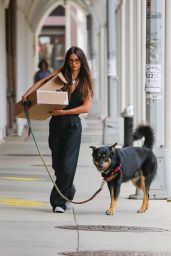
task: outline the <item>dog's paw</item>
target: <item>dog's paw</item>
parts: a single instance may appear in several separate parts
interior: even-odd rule
[[[143,213],[147,211],[148,207],[148,203],[146,204],[142,204],[140,208],[137,212],[138,213]]]
[[[148,209],[145,208],[141,208],[136,212],[139,213],[143,213]]]
[[[115,211],[114,209],[110,208],[107,210],[106,211],[106,215],[114,215]]]

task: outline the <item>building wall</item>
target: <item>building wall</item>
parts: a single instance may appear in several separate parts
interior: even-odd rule
[[[118,117],[128,104],[132,104],[135,111],[135,123],[145,119],[145,94],[144,90],[145,78],[145,1],[130,0],[128,1],[116,1],[118,4],[116,8],[117,32],[116,38],[117,40],[117,70],[118,80],[117,84],[118,110]],[[94,5],[90,6],[89,10],[92,16],[92,47],[91,58],[92,70],[94,81],[94,100],[92,106],[92,116],[103,120],[108,114],[108,94],[107,71],[107,39],[106,0],[94,1]],[[35,32],[32,28],[34,27],[27,18],[23,7],[22,9],[18,3],[17,8],[17,50],[16,48],[17,56],[16,75],[17,93],[16,97],[17,102],[30,85],[32,85],[35,66],[34,62],[35,52]],[[5,21],[4,12],[5,8],[0,0],[0,38],[2,38],[0,47],[1,51],[1,56],[5,56],[0,60],[0,81],[2,86],[0,88],[0,101],[3,103],[0,109],[0,141],[6,134],[6,92],[6,67],[5,44]],[[78,10],[78,20],[81,20],[77,29],[77,42],[87,53],[86,46],[87,39],[85,35],[86,27],[86,14]],[[17,119],[18,134],[21,134],[25,121],[21,119]],[[68,27],[69,36],[72,33]]]
[[[121,113],[128,104],[132,104],[135,112],[134,121],[135,124],[145,119],[145,93],[144,89],[145,81],[145,27],[145,18],[146,12],[145,7],[146,1],[128,0],[117,1],[116,2],[116,8],[115,12],[116,16],[117,31],[116,35],[117,45],[117,79],[118,117],[120,117]],[[93,5],[89,6],[89,10],[83,12],[77,11],[78,18],[82,21],[77,28],[77,43],[86,50],[86,36],[80,32],[86,31],[86,16],[88,13],[92,15],[92,26],[91,37],[92,43],[91,60],[94,83],[94,98],[92,110],[92,116],[103,120],[108,114],[108,106],[107,59],[107,25],[106,0],[101,0],[97,1],[93,1]],[[18,101],[23,94],[32,83],[35,67],[35,30],[33,30],[35,24],[31,23],[31,14],[35,13],[38,7],[34,10],[30,7],[29,15],[26,15],[24,7],[17,4],[17,50],[17,65],[16,69],[17,87],[17,93],[16,97]],[[0,60],[0,101],[3,103],[0,109],[0,141],[5,136],[6,122],[6,67],[5,44],[5,27],[4,6],[0,0],[0,35],[1,41],[0,48],[2,57]],[[18,128],[18,134],[21,134],[25,121],[18,118],[17,122]],[[36,1],[35,5],[39,2],[40,6],[42,1]],[[31,3],[25,1],[28,5]],[[24,1],[20,2],[24,5]],[[121,128],[118,125],[118,130]]]

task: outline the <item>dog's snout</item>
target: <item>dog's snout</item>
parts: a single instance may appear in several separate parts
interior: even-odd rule
[[[103,166],[103,162],[100,162],[99,165],[100,168],[104,167]]]

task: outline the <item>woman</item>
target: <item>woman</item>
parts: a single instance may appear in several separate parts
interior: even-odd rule
[[[49,124],[49,144],[52,154],[52,166],[55,172],[56,180],[56,184],[62,193],[71,200],[73,200],[75,192],[75,188],[73,182],[77,165],[80,148],[82,128],[79,114],[88,112],[91,106],[92,88],[92,81],[89,67],[85,56],[83,52],[79,47],[73,46],[67,52],[65,58],[63,67],[59,70],[54,71],[52,74],[33,85],[25,94],[22,98],[25,101],[28,95],[38,88],[48,79],[61,71],[68,82],[67,87],[69,98],[69,105],[61,110],[53,109],[50,113],[52,117]],[[58,212],[62,213],[66,211],[67,205],[64,199],[59,195],[53,186],[50,197],[50,202],[54,212]]]
[[[42,78],[47,77],[50,73],[50,71],[48,69],[48,64],[46,60],[44,59],[42,59],[39,63],[38,68],[39,66],[39,69],[36,73],[34,77],[34,81],[35,83],[42,79]]]

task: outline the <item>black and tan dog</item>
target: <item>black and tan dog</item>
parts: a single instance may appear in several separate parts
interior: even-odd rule
[[[139,125],[136,129],[133,134],[133,141],[138,140],[144,137],[145,139],[143,147],[133,147],[131,146],[123,148],[116,148],[116,143],[111,146],[104,146],[98,147],[90,146],[93,150],[93,160],[95,165],[100,172],[106,182],[107,182],[110,193],[111,201],[109,209],[107,209],[106,214],[109,215],[114,215],[116,208],[116,201],[119,195],[121,183],[131,180],[135,186],[143,191],[144,195],[142,204],[140,208],[137,212],[141,213],[145,212],[148,208],[149,193],[149,189],[152,181],[156,173],[157,166],[157,162],[156,157],[152,151],[152,149],[154,142],[154,133],[151,127],[147,125]]]

